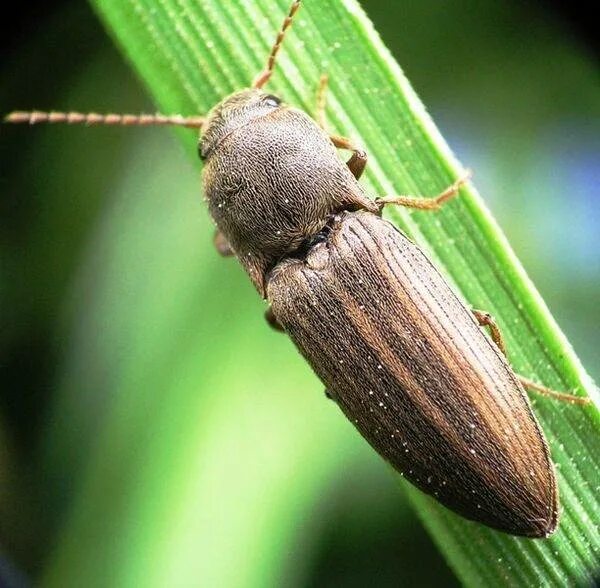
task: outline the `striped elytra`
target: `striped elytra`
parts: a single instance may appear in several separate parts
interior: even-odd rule
[[[484,335],[471,312],[456,295],[418,247],[387,222],[368,212],[338,214],[332,221],[329,238],[312,249],[304,259],[289,259],[278,265],[268,284],[268,298],[272,301],[274,313],[327,388],[329,394],[374,449],[411,482],[463,516],[513,534],[544,538],[556,528],[558,513],[557,486],[546,443],[521,386],[504,357],[490,339]]]
[[[556,479],[546,443],[524,391],[500,350],[482,331],[474,317],[418,247],[380,216],[381,205],[367,197],[349,167],[337,156],[331,137],[309,117],[256,88],[230,95],[209,113],[200,144],[205,195],[219,234],[219,244],[236,255],[260,294],[268,300],[275,321],[287,332],[340,408],[378,453],[415,485],[463,516],[515,535],[543,538],[553,532],[558,522],[558,497]]]

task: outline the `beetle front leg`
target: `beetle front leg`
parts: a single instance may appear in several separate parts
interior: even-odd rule
[[[572,404],[586,405],[590,403],[591,399],[556,391],[535,382],[530,379],[518,374],[515,374],[522,385],[527,389],[552,398]],[[506,356],[506,349],[503,337],[499,328],[495,320],[488,312],[472,309],[474,315],[480,326],[489,328],[490,334],[493,341],[501,352]]]
[[[455,182],[434,198],[426,198],[407,195],[400,195],[379,197],[375,201],[380,207],[380,209],[389,204],[404,206],[421,210],[436,211],[440,209],[443,204],[458,195],[461,188],[471,178],[471,171],[468,169],[464,176]]]
[[[336,148],[352,151],[352,155],[346,163],[351,172],[357,180],[361,177],[367,162],[367,155],[365,151],[353,143],[350,139],[336,135],[330,135],[330,139]],[[327,127],[325,111],[326,105],[326,92],[328,84],[328,78],[326,74],[323,74],[320,79],[317,95],[317,105],[315,117],[319,125],[323,130],[327,131]]]
[[[346,164],[351,172],[357,180],[360,178],[365,168],[367,161],[367,155],[365,151],[354,144],[350,139],[334,135],[333,134],[330,138],[336,148],[352,151],[352,155]]]
[[[264,315],[267,322],[273,329],[279,332],[285,332],[283,328],[277,319],[274,314],[271,306],[269,306]]]
[[[217,229],[213,238],[213,242],[216,249],[219,254],[225,257],[233,256],[235,254],[225,236]]]
[[[322,74],[319,81],[316,98],[316,107],[315,118],[320,127],[324,130],[327,130],[326,113],[325,115],[326,103],[326,93],[328,85],[328,78],[327,74]]]

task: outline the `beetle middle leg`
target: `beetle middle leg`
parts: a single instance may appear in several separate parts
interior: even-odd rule
[[[233,256],[234,252],[231,247],[229,243],[223,234],[218,230],[216,230],[213,238],[213,242],[216,249],[219,254],[226,257]]]
[[[367,162],[367,155],[365,150],[359,147],[347,138],[336,135],[330,135],[330,139],[336,148],[351,151],[352,155],[346,164],[351,172],[357,180],[361,177]],[[317,92],[315,119],[323,130],[327,131],[327,127],[325,111],[326,103],[326,92],[328,84],[328,76],[324,73],[320,79],[319,86]]]
[[[556,391],[549,388],[518,374],[514,374],[525,388],[546,396],[562,401],[573,404],[586,405],[592,401],[589,398],[581,397],[566,393]],[[506,347],[500,330],[494,318],[488,312],[472,309],[474,315],[480,326],[489,328],[491,337],[493,341],[501,352],[506,356]]]
[[[436,211],[440,209],[442,205],[453,198],[458,195],[461,188],[471,178],[471,171],[468,169],[464,176],[459,179],[435,197],[433,198],[426,198],[407,195],[399,195],[379,197],[375,201],[380,207],[380,209],[389,204],[404,206],[421,210]]]

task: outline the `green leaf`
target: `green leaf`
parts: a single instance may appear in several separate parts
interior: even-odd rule
[[[355,0],[306,0],[285,42],[270,88],[289,102],[312,112],[319,74],[328,72],[330,80],[327,114],[330,126],[338,133],[361,141],[370,155],[364,184],[373,195],[404,193],[434,195],[464,173],[399,68]],[[563,515],[558,532],[548,540],[529,540],[510,537],[463,520],[412,488],[409,493],[413,505],[459,578],[468,585],[589,583],[599,567],[600,471],[600,415],[593,405],[583,408],[534,397],[535,409],[550,443],[558,472]],[[206,112],[224,96],[247,85],[262,68],[287,6],[286,0],[229,1],[213,0],[94,0],[99,13],[147,85],[163,112],[196,115]],[[470,187],[438,214],[391,210],[388,216],[425,248],[473,307],[489,310],[499,321],[516,371],[556,389],[599,396],[474,188]],[[332,454],[305,472],[304,482],[316,491],[323,468],[338,466]],[[182,130],[181,137],[191,155],[195,156],[194,134]],[[243,374],[230,374],[227,385],[233,391],[243,383]],[[225,407],[208,405],[219,418],[226,419]],[[61,578],[57,570],[69,570],[63,552],[62,562],[51,577]],[[233,392],[231,406],[244,405],[244,398]],[[302,450],[314,457],[318,448],[306,444]],[[83,492],[89,499],[101,491],[101,487]],[[117,567],[127,565],[114,555],[110,562]],[[91,479],[102,479],[102,468],[98,466]],[[290,514],[286,536],[290,537],[294,516]],[[75,530],[69,537],[70,545],[78,544]],[[272,394],[267,385],[255,394]],[[268,577],[253,569],[255,579]],[[202,369],[189,370],[199,378]],[[213,426],[208,416],[203,427]],[[187,554],[174,548],[183,559]],[[244,304],[239,298],[230,304]]]

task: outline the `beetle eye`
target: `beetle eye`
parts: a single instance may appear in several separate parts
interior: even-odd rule
[[[280,105],[281,104],[281,100],[277,97],[273,95],[267,95],[264,99],[265,104],[270,105],[268,106],[276,107]]]

